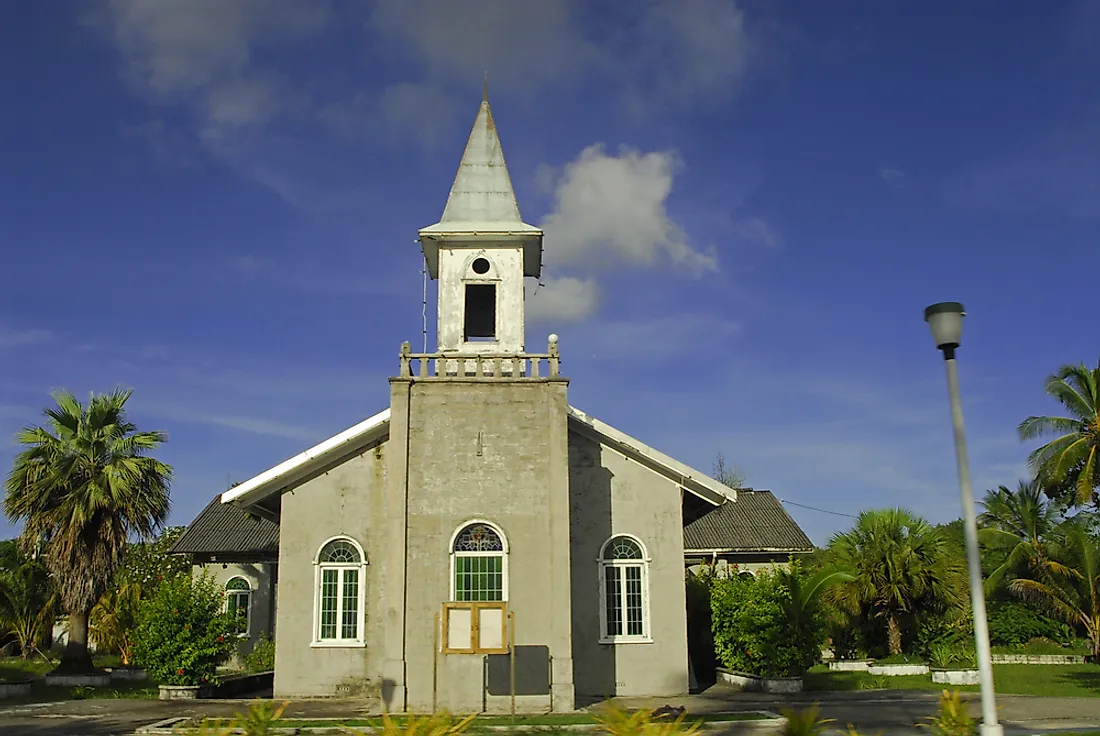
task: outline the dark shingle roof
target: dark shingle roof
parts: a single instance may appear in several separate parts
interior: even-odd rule
[[[738,490],[736,501],[730,500],[686,525],[683,532],[685,550],[782,551],[812,551],[813,544],[770,491],[757,491],[751,490]]]
[[[239,555],[278,557],[279,525],[268,520],[251,516],[233,504],[222,504],[220,495],[215,497],[187,528],[181,537],[172,548],[173,553]]]

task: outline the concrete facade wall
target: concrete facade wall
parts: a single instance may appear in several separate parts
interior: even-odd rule
[[[441,248],[439,252],[438,327],[438,349],[442,352],[479,353],[520,353],[524,348],[523,252],[520,246],[477,248]],[[496,343],[481,341],[468,343],[464,341],[465,284],[494,284],[496,288]],[[472,262],[479,257],[486,258],[490,264],[489,272],[477,275],[472,269]]]
[[[275,583],[277,576],[277,565],[270,563],[223,563],[211,562],[194,566],[194,575],[208,574],[223,588],[228,581],[235,577],[240,577],[248,581],[252,591],[249,606],[249,626],[247,635],[242,636],[238,648],[237,664],[242,664],[243,657],[250,653],[257,642],[264,636],[273,638],[276,615]]]
[[[408,464],[391,461],[387,518],[407,517],[407,535],[395,523],[389,529],[385,595],[391,648],[385,668],[386,680],[393,685],[392,708],[427,712],[433,705],[433,666],[437,667],[436,704],[456,712],[507,710],[509,696],[488,694],[485,685],[485,655],[446,654],[433,665],[433,633],[437,614],[451,597],[450,541],[456,531],[471,521],[488,521],[502,530],[506,538],[507,601],[515,617],[516,647],[547,646],[552,662],[553,693],[518,696],[519,709],[573,709],[570,614],[566,383],[562,381],[487,382],[454,380],[414,382],[392,379],[390,442],[404,446]],[[403,630],[404,651],[395,645]]]
[[[585,702],[612,696],[650,695],[655,696],[684,694],[689,687],[683,547],[681,516],[681,490],[679,485],[613,450],[584,432],[569,432],[572,589],[574,608],[572,616],[574,679],[578,701]],[[649,630],[653,641],[645,643],[600,644],[600,595],[598,558],[602,545],[611,537],[622,533],[641,540],[649,557],[648,570]]]
[[[381,689],[380,675],[384,637],[380,599],[384,533],[382,505],[389,443],[382,442],[303,484],[282,496],[277,622],[275,697],[300,697],[346,695],[379,696]],[[334,537],[347,537],[358,543],[365,553],[367,564],[359,585],[364,586],[364,645],[319,646],[314,643],[314,613],[317,590],[316,563],[321,547]]]

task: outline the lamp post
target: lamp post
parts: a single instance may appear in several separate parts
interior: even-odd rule
[[[931,305],[925,309],[925,319],[931,329],[936,346],[942,351],[945,361],[963,513],[976,648],[979,672],[983,721],[981,728],[981,736],[1003,736],[1003,729],[997,719],[989,635],[977,535],[977,528],[970,476],[955,354],[960,342],[964,309],[960,302],[944,302]]]

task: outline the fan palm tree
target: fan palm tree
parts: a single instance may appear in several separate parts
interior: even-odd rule
[[[1043,607],[1052,615],[1074,626],[1080,626],[1084,628],[1094,656],[1100,656],[1100,543],[1079,525],[1071,524],[1063,542],[1053,546],[1050,558],[1042,561],[1036,571],[1035,579],[1021,578],[1012,581],[1009,588],[1012,592]]]
[[[25,448],[17,457],[5,485],[4,511],[12,521],[23,521],[22,542],[28,546],[40,545],[45,562],[58,591],[61,607],[69,616],[69,639],[58,669],[67,672],[85,672],[93,669],[87,645],[90,612],[121,563],[120,559],[130,536],[149,537],[164,523],[169,507],[170,467],[147,454],[167,439],[160,431],[141,432],[127,419],[125,406],[132,392],[118,389],[106,394],[93,394],[85,406],[66,390],[53,394],[57,405],[46,409],[47,425],[24,428],[16,438]]]
[[[983,527],[979,531],[979,539],[983,542],[1004,547],[1011,547],[1011,551],[1000,565],[990,573],[985,582],[985,587],[987,594],[998,588],[1008,574],[1027,568],[1034,568],[1046,558],[1045,547],[1049,537],[1056,529],[1060,520],[1058,511],[1045,498],[1039,483],[1035,481],[1021,482],[1015,492],[1003,486],[987,492],[982,502],[984,509],[978,519]]]
[[[1019,425],[1020,438],[1025,441],[1048,435],[1059,435],[1057,438],[1033,451],[1029,457],[1029,463],[1041,485],[1051,495],[1066,496],[1071,503],[1083,505],[1095,499],[1100,483],[1100,360],[1097,367],[1091,370],[1084,364],[1063,366],[1046,380],[1045,390],[1065,407],[1070,416],[1030,416]]]
[[[826,593],[827,600],[848,615],[874,617],[885,621],[890,654],[901,654],[903,642],[903,622],[918,612],[949,609],[963,605],[966,599],[967,579],[962,560],[952,554],[944,536],[924,520],[902,509],[867,510],[860,514],[852,530],[834,535],[828,548],[834,562],[851,573],[853,580],[833,585]]]

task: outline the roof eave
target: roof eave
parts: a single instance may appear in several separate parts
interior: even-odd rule
[[[736,491],[721,484],[711,478],[601,421],[570,405],[568,409],[570,418],[611,442],[620,452],[644,461],[646,465],[670,478],[692,493],[715,506],[719,506],[729,500],[736,501]]]
[[[390,409],[388,408],[332,437],[224,492],[221,497],[221,503],[232,503],[245,509],[255,505],[294,482],[302,479],[315,469],[342,456],[356,447],[364,445],[385,435],[389,428]]]

